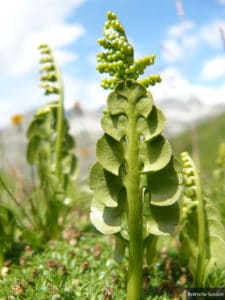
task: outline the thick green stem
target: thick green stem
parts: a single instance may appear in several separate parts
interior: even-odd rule
[[[59,179],[61,175],[61,166],[62,148],[62,144],[64,125],[64,92],[62,79],[60,73],[60,72],[57,66],[55,66],[58,80],[59,88],[59,103],[57,111],[57,129],[56,148],[56,174]]]
[[[200,288],[203,287],[204,283],[204,271],[205,251],[205,223],[204,208],[204,204],[200,186],[200,182],[199,175],[195,174],[197,190],[196,192],[197,194],[197,200],[198,204],[197,206],[198,226],[198,253],[195,278],[194,285],[194,287]]]
[[[138,159],[139,151],[139,137],[136,130],[137,126],[135,111],[135,104],[131,102],[130,107],[130,111],[128,115],[131,116],[129,120],[128,139],[128,150],[127,165],[128,169],[127,180],[127,191],[128,213],[128,220],[129,242],[129,262],[128,273],[127,296],[127,300],[139,300],[140,298],[142,282],[143,249],[143,231],[142,208],[142,201],[140,187],[140,180]]]

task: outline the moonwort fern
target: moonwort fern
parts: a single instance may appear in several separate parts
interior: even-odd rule
[[[124,30],[114,13],[108,12],[108,20],[104,28],[105,38],[100,40],[100,44],[108,50],[98,55],[98,59],[102,63],[97,67],[101,71],[109,72],[113,77],[102,81],[104,88],[110,88],[114,90],[108,95],[107,104],[101,123],[105,134],[97,141],[97,162],[93,165],[90,175],[90,187],[93,191],[93,197],[91,207],[91,221],[99,231],[105,234],[116,234],[115,258],[118,262],[122,259],[126,246],[129,250],[129,261],[127,295],[128,299],[139,299],[141,291],[143,256],[145,250],[149,259],[152,255],[151,250],[154,249],[155,237],[159,235],[167,235],[173,232],[179,218],[179,210],[177,202],[181,191],[181,176],[177,162],[173,156],[169,142],[162,134],[165,124],[165,118],[161,110],[154,105],[151,93],[147,91],[143,83],[147,85],[154,82],[159,76],[148,77],[145,81],[137,80],[139,75],[153,59],[147,58],[134,63],[133,56],[133,48],[127,41]]]
[[[218,270],[224,270],[225,266],[225,230],[221,222],[220,215],[214,203],[203,196],[200,181],[199,173],[188,153],[185,152],[181,154],[181,158],[183,167],[183,174],[185,190],[183,199],[181,205],[182,209],[181,220],[182,229],[180,234],[181,244],[180,255],[183,263],[187,263],[190,270],[193,276],[193,287],[210,287],[205,285],[209,283],[208,276],[214,272],[218,272]]]
[[[46,213],[46,221],[44,225],[48,227],[52,238],[53,233],[58,231],[58,217],[74,199],[74,184],[77,172],[77,160],[75,154],[75,143],[72,137],[69,133],[69,126],[65,116],[64,105],[64,99],[63,84],[59,69],[50,48],[45,44],[39,46],[42,57],[40,61],[41,65],[40,72],[41,87],[45,89],[45,95],[55,95],[56,99],[45,105],[35,114],[34,118],[29,127],[27,133],[28,140],[27,157],[28,162],[36,167],[39,175],[41,189],[36,193],[36,197],[43,197],[48,201]]]

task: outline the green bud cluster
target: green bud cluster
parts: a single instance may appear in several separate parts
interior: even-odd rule
[[[145,78],[139,80],[139,82],[147,88],[149,85],[153,86],[157,83],[160,83],[161,82],[161,78],[160,75],[156,74],[151,74],[151,75]]]
[[[39,70],[41,74],[40,79],[41,82],[40,87],[42,87],[45,91],[45,95],[55,94],[59,94],[60,90],[58,84],[57,67],[53,56],[51,50],[47,44],[41,44],[39,47],[40,52],[42,56],[40,60],[40,62],[41,66]]]
[[[41,54],[46,54],[51,55],[51,50],[48,45],[49,44],[40,44],[38,48]]]
[[[110,77],[108,78],[104,78],[101,82],[101,86],[106,89],[114,89],[118,82],[129,79],[138,80],[139,76],[144,74],[145,69],[149,66],[153,64],[155,59],[155,55],[147,56],[140,59],[134,61],[134,50],[132,46],[128,41],[123,27],[115,14],[111,12],[107,12],[107,20],[104,26],[103,33],[104,37],[98,40],[99,45],[107,50],[97,54],[97,60],[99,64],[97,66],[97,70],[101,73],[108,73]],[[158,75],[151,75],[148,77],[138,81],[147,87],[161,81],[160,76]]]
[[[198,188],[200,188],[198,185],[198,180],[196,176],[196,170],[192,160],[191,159],[187,152],[186,152],[181,153],[182,170],[183,178],[184,192],[182,209],[183,213],[183,217],[185,218],[187,214],[191,212],[191,208],[196,206],[197,205],[197,201],[198,195],[197,197]]]

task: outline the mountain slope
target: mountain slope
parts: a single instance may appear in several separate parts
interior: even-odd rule
[[[205,176],[209,175],[212,171],[214,167],[218,151],[218,147],[220,143],[225,142],[225,113],[214,117],[198,125],[192,127],[192,129],[183,133],[178,136],[172,138],[172,143],[174,151],[178,155],[183,151],[188,151],[193,157],[197,164],[199,164],[201,169]]]

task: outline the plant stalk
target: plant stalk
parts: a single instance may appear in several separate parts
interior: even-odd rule
[[[59,103],[57,111],[57,125],[56,148],[56,175],[59,179],[61,175],[61,167],[62,147],[62,143],[64,127],[64,91],[63,84],[59,69],[56,63],[55,64],[56,72],[58,80],[59,88]]]
[[[201,190],[200,185],[200,181],[199,174],[195,174],[197,190],[196,192],[197,196],[197,200],[198,204],[197,206],[198,226],[198,254],[196,268],[196,272],[195,276],[194,287],[199,288],[204,287],[204,277],[203,279],[204,274],[204,270],[205,252],[205,225],[204,206],[203,199]]]
[[[140,190],[140,183],[139,164],[138,160],[139,152],[139,136],[136,130],[137,126],[137,117],[135,113],[135,103],[130,103],[130,111],[128,115],[131,116],[129,120],[128,139],[128,156],[127,161],[128,165],[127,182],[128,222],[129,240],[129,262],[128,273],[127,296],[127,300],[139,300],[141,295],[142,277],[143,253],[143,238],[142,201],[142,194]]]

